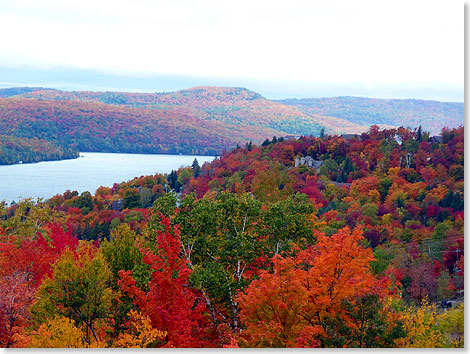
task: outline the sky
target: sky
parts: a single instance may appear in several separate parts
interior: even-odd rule
[[[342,96],[348,95],[395,98],[418,98],[451,101],[463,101],[464,89],[464,2],[443,0],[396,0],[392,1],[364,0],[288,0],[128,0],[1,0],[0,5],[0,30],[2,34],[0,49],[0,86],[45,86],[64,89],[139,91],[170,91],[201,85],[242,86],[257,91],[269,98]]]

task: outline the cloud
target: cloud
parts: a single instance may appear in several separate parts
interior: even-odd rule
[[[368,85],[442,82],[463,87],[463,7],[456,2],[428,0],[383,2],[366,0],[325,2],[292,0],[288,1],[249,0],[227,1],[206,0],[194,1],[126,1],[120,0],[108,1],[4,0],[0,5],[0,32],[10,34],[2,37],[0,52],[0,64],[13,67],[25,65],[46,68],[65,66],[86,69],[96,69],[119,74],[163,74],[231,78],[269,79]]]

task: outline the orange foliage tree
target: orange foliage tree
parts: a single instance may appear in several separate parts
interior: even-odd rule
[[[363,240],[361,227],[351,232],[345,227],[330,237],[317,232],[317,244],[305,250],[300,250],[295,257],[285,258],[277,256],[273,258],[274,272],[262,271],[259,279],[253,282],[239,298],[241,311],[240,316],[246,327],[246,331],[242,334],[241,343],[247,346],[276,347],[313,347],[321,345],[321,339],[327,336],[324,326],[326,317],[339,316],[345,324],[354,327],[354,322],[347,316],[343,304],[345,300],[355,305],[356,299],[369,293],[383,294],[384,285],[376,284],[368,263],[374,259],[370,249],[365,249],[358,243]]]

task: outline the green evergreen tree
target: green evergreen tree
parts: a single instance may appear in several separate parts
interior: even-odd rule
[[[416,136],[416,140],[418,141],[422,141],[422,126],[420,125],[417,131]]]
[[[172,189],[178,193],[179,192],[180,192],[182,186],[180,182],[178,180],[178,175],[176,171],[172,170],[170,174],[167,176],[167,180],[170,187]],[[167,190],[164,191],[168,192]]]
[[[135,188],[131,188],[126,191],[124,195],[123,203],[123,207],[126,208],[130,209],[134,208],[138,208],[142,207],[140,195],[138,189]]]
[[[200,175],[201,169],[198,162],[196,158],[195,158],[193,162],[191,168],[192,166],[193,172],[193,177],[196,178]]]

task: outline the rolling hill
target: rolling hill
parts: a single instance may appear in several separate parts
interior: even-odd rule
[[[297,108],[267,99],[257,93],[244,88],[204,86],[167,93],[137,93],[107,92],[40,90],[29,92],[19,96],[41,100],[71,101],[89,101],[128,107],[161,110],[174,109],[181,113],[193,116],[205,121],[216,121],[231,125],[238,125],[256,129],[260,127],[266,127],[289,134],[298,135],[318,135],[323,126],[329,133],[357,133],[366,131],[368,127],[352,123],[333,117],[325,117],[325,115],[308,115]]]
[[[347,97],[320,98],[298,99],[290,99],[278,100],[277,102],[292,106],[297,108],[306,114],[314,116],[320,115],[333,116],[349,121],[356,124],[369,126],[374,124],[378,124],[384,126],[401,126],[414,128],[420,125],[426,130],[435,135],[440,134],[442,127],[452,128],[456,128],[464,124],[464,103],[456,102],[443,102],[427,100],[407,99],[382,99],[345,96]]]
[[[0,98],[0,130],[3,134],[18,137],[42,139],[63,146],[70,146],[82,151],[121,152],[130,153],[166,153],[201,154],[205,155],[220,154],[223,150],[232,148],[238,143],[251,141],[261,141],[267,137],[275,135],[279,136],[286,133],[280,131],[263,127],[250,128],[244,125],[226,124],[216,121],[203,120],[187,113],[172,109],[151,110],[116,106],[93,102],[65,101],[39,101],[35,99],[17,98]]]

